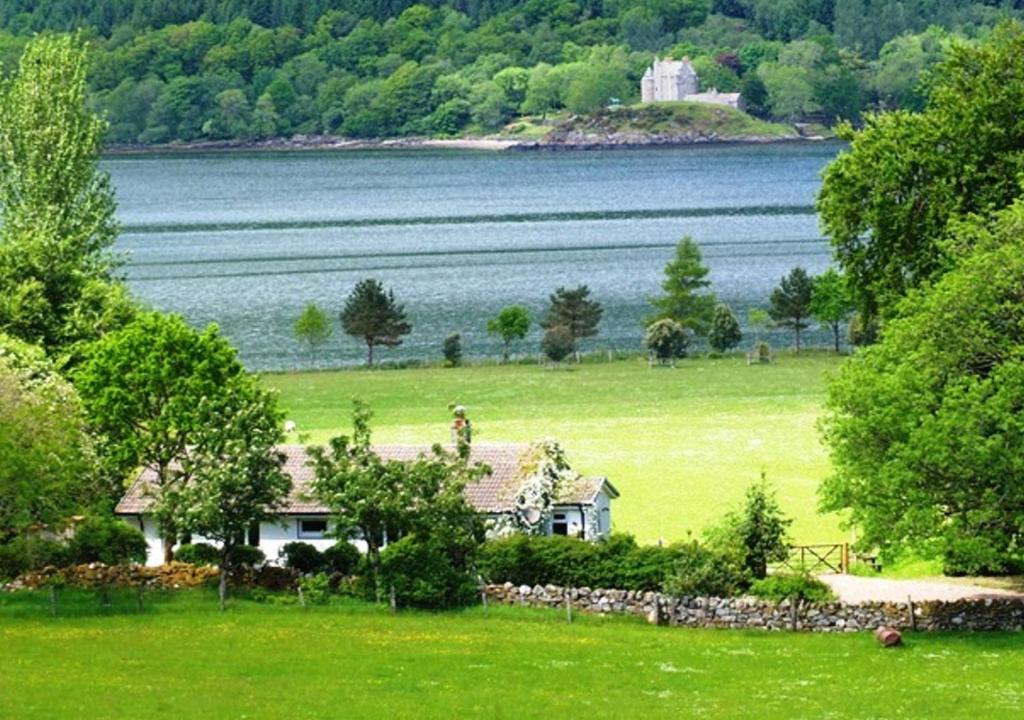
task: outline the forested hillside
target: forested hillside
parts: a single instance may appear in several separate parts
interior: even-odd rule
[[[954,0],[441,0],[416,3],[406,0],[9,0],[0,6],[0,56],[9,68],[32,32],[82,29],[92,47],[91,102],[109,118],[109,142],[146,144],[211,139],[245,139],[308,134],[335,134],[363,137],[497,132],[516,116],[586,112],[617,101],[636,102],[640,76],[655,54],[691,57],[705,89],[743,93],[748,112],[775,120],[831,122],[858,118],[866,109],[919,106],[924,98],[920,82],[954,38],[977,39],[1006,16],[1024,16],[1024,0],[977,2]]]

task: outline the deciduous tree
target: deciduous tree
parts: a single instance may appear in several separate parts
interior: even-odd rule
[[[447,452],[436,444],[430,453],[410,462],[384,461],[372,450],[370,423],[372,414],[366,405],[357,401],[353,413],[353,433],[332,438],[327,447],[313,446],[308,448],[315,477],[312,486],[313,495],[330,508],[337,536],[344,539],[359,538],[367,544],[367,559],[372,570],[377,601],[382,599],[381,552],[385,542],[394,542],[411,533],[418,533],[420,537],[450,537],[466,532],[482,541],[482,527],[478,518],[467,505],[463,493],[466,483],[477,480],[490,469],[483,465],[469,463],[469,445],[460,442],[456,453]]]
[[[194,444],[182,464],[191,481],[181,489],[176,505],[176,523],[181,529],[220,543],[220,563],[219,595],[221,610],[225,608],[228,578],[232,568],[233,552],[254,524],[279,519],[278,511],[292,488],[292,479],[281,470],[286,457],[276,447],[282,438],[281,415],[272,396],[265,391],[257,390],[239,396],[205,398],[200,409],[204,423],[193,436]]]
[[[513,305],[504,308],[493,318],[488,321],[486,330],[490,334],[498,335],[503,342],[502,355],[502,362],[508,362],[511,341],[524,339],[532,322],[527,308],[517,305]]]
[[[853,303],[846,285],[845,278],[833,268],[829,268],[826,272],[815,278],[810,307],[810,311],[814,318],[833,333],[835,353],[840,353],[840,328],[850,317],[854,309]]]
[[[32,526],[45,525],[55,527],[102,496],[94,484],[94,459],[92,443],[86,431],[85,420],[77,393],[56,371],[41,349],[34,347],[0,334],[0,543],[4,543],[20,532]]]
[[[113,193],[108,176],[98,165],[106,124],[86,107],[86,72],[85,49],[77,40],[67,36],[39,36],[28,44],[17,71],[0,84],[0,204],[3,218],[0,227],[0,331],[43,345],[51,354],[123,324],[134,310],[123,287],[112,280],[117,263],[110,251],[118,231]]]
[[[296,321],[293,329],[296,339],[308,345],[311,360],[313,359],[316,349],[327,342],[331,336],[333,331],[328,316],[319,306],[311,302],[305,308]]]
[[[838,132],[851,146],[826,168],[818,203],[821,220],[865,322],[890,315],[907,291],[936,278],[953,266],[947,232],[952,221],[974,213],[987,213],[1007,206],[1019,193],[1024,160],[1016,149],[1024,145],[1024,127],[1017,120],[1024,101],[1024,28],[1015,22],[1001,25],[982,44],[951,43],[944,61],[936,67],[925,110],[919,114],[898,111],[866,116],[862,130],[845,127]]]
[[[262,393],[255,379],[247,375],[234,349],[212,324],[202,333],[188,326],[180,316],[147,312],[121,330],[105,335],[90,348],[83,365],[74,372],[74,384],[80,393],[103,460],[112,502],[119,499],[130,473],[141,467],[152,468],[155,479],[152,491],[164,541],[165,559],[171,561],[178,536],[176,501],[192,475],[188,456],[209,428],[211,406],[223,414],[231,408],[242,408]]]
[[[1024,532],[1024,305],[1024,207],[1018,202],[987,226],[978,221],[959,228],[953,238],[961,246],[975,248],[926,293],[914,291],[899,305],[899,316],[887,322],[879,342],[864,349],[845,363],[830,384],[822,434],[831,452],[833,473],[821,486],[822,508],[831,511],[844,511],[858,530],[859,546],[894,553],[907,548],[943,555],[949,572],[1007,572],[1023,560],[1019,540]]]

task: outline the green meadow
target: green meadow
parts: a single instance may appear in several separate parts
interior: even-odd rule
[[[683,360],[676,368],[650,367],[643,358],[587,363],[559,370],[528,364],[275,374],[264,377],[267,385],[278,389],[288,418],[297,422],[297,432],[315,443],[348,429],[352,398],[361,398],[373,407],[375,441],[387,443],[435,443],[449,440],[450,403],[464,404],[474,425],[474,442],[521,442],[553,437],[563,444],[575,468],[584,473],[607,476],[622,494],[612,510],[615,529],[635,534],[641,542],[677,540],[702,530],[742,500],[744,489],[764,472],[774,485],[783,508],[794,518],[793,538],[802,543],[843,541],[849,534],[840,531],[837,517],[818,514],[816,488],[830,467],[816,427],[824,396],[825,378],[841,361],[833,355],[815,352],[798,355],[782,354],[774,364],[749,366],[742,357]]]
[[[355,600],[307,609],[237,600],[221,615],[212,591],[190,591],[151,598],[142,614],[136,613],[132,594],[114,598],[113,609],[100,613],[95,594],[63,592],[60,616],[49,618],[44,593],[0,594],[0,717],[35,718],[395,718],[692,718],[1019,718],[1024,707],[1024,648],[1017,634],[908,635],[905,647],[885,651],[869,633],[834,635],[656,628],[632,619],[579,616],[570,626],[561,612],[501,607],[435,614],[411,612],[393,613]]]

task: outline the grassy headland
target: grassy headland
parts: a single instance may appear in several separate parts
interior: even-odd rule
[[[541,146],[681,144],[721,142],[796,140],[801,137],[791,125],[763,121],[737,109],[724,106],[685,101],[612,107],[581,115],[572,115],[559,122],[537,142]]]
[[[24,718],[99,717],[396,718],[472,717],[523,718],[560,716],[672,718],[685,717],[926,717],[1019,718],[1024,657],[1015,634],[910,635],[904,648],[883,651],[869,634],[829,635],[654,628],[634,619],[580,616],[569,626],[561,612],[492,607],[486,616],[480,607],[458,613],[399,613],[350,600],[308,609],[235,600],[227,614],[219,613],[212,593],[192,590],[150,599],[145,613],[135,614],[132,595],[114,598],[114,607],[101,615],[95,594],[65,591],[61,616],[48,618],[45,592],[0,595],[0,716]]]
[[[814,353],[797,356],[783,354],[774,365],[747,366],[741,357],[684,360],[675,368],[651,368],[640,358],[551,370],[534,365],[482,366],[375,371],[355,370],[267,375],[266,384],[279,390],[286,413],[312,441],[322,441],[339,432],[348,432],[352,397],[360,397],[373,407],[375,439],[382,442],[428,443],[448,441],[449,402],[466,405],[474,425],[474,438],[481,442],[530,441],[550,437],[561,441],[578,471],[607,476],[623,493],[614,508],[615,528],[633,533],[642,541],[677,540],[702,530],[741,500],[745,488],[763,472],[776,487],[782,507],[795,518],[792,535],[800,542],[840,541],[847,536],[838,529],[838,518],[817,514],[815,490],[830,467],[815,426],[823,398],[825,374],[839,366],[836,356]]]

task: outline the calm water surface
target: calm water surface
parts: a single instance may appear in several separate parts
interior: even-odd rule
[[[316,301],[336,319],[335,335],[313,364],[336,365],[363,360],[365,348],[341,332],[336,316],[356,280],[374,276],[390,286],[405,305],[414,330],[401,347],[380,352],[383,359],[438,358],[443,336],[459,330],[467,356],[496,354],[500,346],[483,330],[487,319],[508,303],[523,303],[539,316],[554,288],[585,283],[606,308],[599,338],[588,342],[591,348],[639,349],[648,298],[658,292],[663,269],[683,234],[695,237],[711,270],[712,289],[744,319],[748,307],[765,306],[772,287],[796,264],[815,274],[828,266],[829,254],[812,207],[823,167],[839,150],[835,143],[567,153],[504,153],[440,150],[343,152],[167,154],[109,158],[105,161],[116,186],[124,231],[117,247],[129,256],[125,271],[133,291],[156,308],[180,312],[196,325],[217,322],[253,370],[307,367],[312,361],[292,337],[292,324],[307,302]],[[541,331],[535,327],[521,349],[535,352]],[[828,342],[820,331],[813,340]]]

